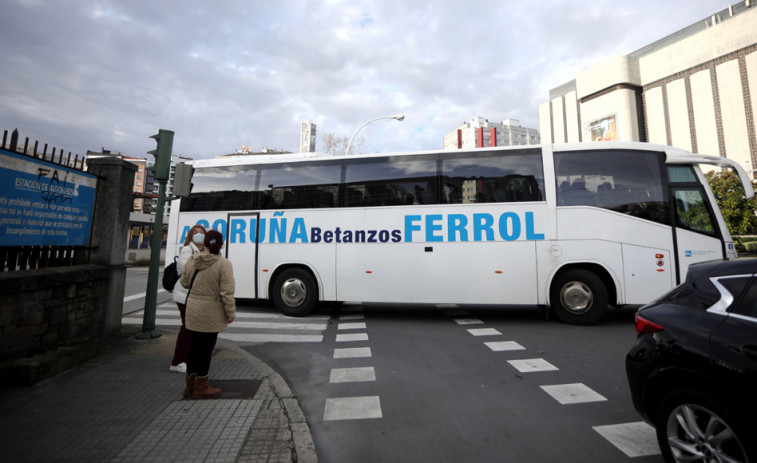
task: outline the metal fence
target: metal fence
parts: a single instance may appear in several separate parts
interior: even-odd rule
[[[37,269],[85,264],[90,262],[91,246],[3,246],[0,242],[0,272]],[[25,138],[23,144],[19,144],[19,137],[18,130],[14,130],[9,136],[8,130],[4,130],[1,148],[16,154],[32,157],[46,162],[86,173],[85,157],[80,158],[78,154],[72,159],[71,152],[65,153],[62,148],[59,152],[54,146],[48,154],[48,144],[44,144],[41,150],[37,141],[30,145],[29,138]]]

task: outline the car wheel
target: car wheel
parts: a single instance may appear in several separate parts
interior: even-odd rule
[[[657,417],[656,426],[658,443],[667,462],[714,461],[721,462],[748,462],[750,457],[754,458],[754,449],[749,449],[748,445],[754,445],[746,441],[746,435],[739,422],[734,419],[720,401],[695,391],[685,391],[672,394],[663,400]]]
[[[311,274],[306,270],[294,268],[283,271],[275,280],[272,289],[272,297],[275,307],[286,316],[300,317],[305,316],[311,313],[315,308],[317,301],[317,286],[315,281]]]
[[[559,320],[568,324],[585,325],[595,324],[603,317],[608,305],[608,294],[605,285],[597,275],[590,271],[582,269],[572,269],[557,277],[551,286],[550,303],[551,310]]]

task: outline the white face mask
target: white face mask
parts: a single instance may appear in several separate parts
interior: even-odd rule
[[[195,244],[202,244],[204,243],[205,235],[202,233],[197,233],[193,235],[192,240]]]

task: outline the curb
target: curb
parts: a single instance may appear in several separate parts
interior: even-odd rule
[[[275,394],[282,403],[287,418],[294,444],[298,463],[316,463],[318,460],[310,429],[299,402],[284,379],[269,365],[242,348],[219,339],[218,343],[244,357],[253,364],[254,368],[260,371],[261,375],[269,380],[274,389]]]

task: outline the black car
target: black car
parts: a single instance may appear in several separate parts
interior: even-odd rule
[[[626,369],[634,406],[644,419],[656,427],[658,443],[667,462],[757,462],[757,258],[696,264],[690,266],[686,281],[659,299],[639,309],[636,315],[637,342],[627,355]]]

